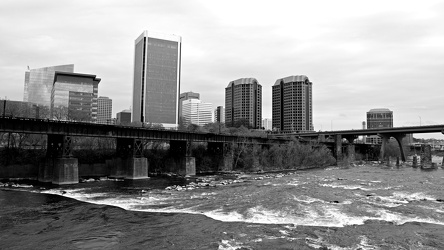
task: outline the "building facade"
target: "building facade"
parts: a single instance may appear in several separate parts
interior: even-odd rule
[[[169,35],[152,32],[144,31],[135,41],[134,72],[132,109],[132,121],[161,124],[165,127],[177,127],[179,116],[178,117],[180,84],[181,54],[181,36]]]
[[[225,110],[223,106],[219,106],[215,109],[214,114],[214,122],[225,123]]]
[[[103,96],[99,96],[97,100],[97,123],[102,124],[113,124],[112,115],[112,99]]]
[[[74,64],[63,65],[53,66],[35,69],[31,69],[25,72],[24,93],[23,101],[35,104],[43,105],[49,107],[51,103],[51,94],[53,86],[54,80],[54,76],[56,71],[63,72],[67,72],[74,73]]]
[[[225,90],[225,122],[227,126],[235,126],[236,122],[243,120],[248,122],[252,128],[260,128],[262,119],[262,87],[255,78],[241,78],[229,83]]]
[[[273,126],[272,128],[272,119],[268,118],[264,118],[263,120],[262,118],[262,128],[265,130],[272,130]]]
[[[184,120],[184,124],[186,125],[193,124],[201,126],[212,122],[213,120],[213,112],[212,104],[203,102],[201,100],[193,99],[190,99],[183,101],[182,110],[182,115]]]
[[[272,87],[272,122],[273,130],[284,132],[297,132],[312,131],[314,130],[313,126],[312,101],[312,82],[304,75],[296,75],[278,79]]]
[[[122,111],[117,113],[116,116],[116,124],[119,125],[130,125],[131,123],[131,110],[124,110]]]
[[[98,85],[101,79],[96,77],[96,75],[73,73],[63,72],[58,72],[56,71],[54,76],[53,89],[52,87],[50,109],[52,118],[60,120],[66,120],[87,121],[96,122],[97,120],[98,106]]]
[[[367,117],[367,129],[388,128],[392,128],[393,126],[393,112],[390,110],[386,108],[378,108],[376,109],[372,109],[366,113]],[[366,141],[367,143],[376,144],[381,144],[382,140],[379,136],[375,135],[373,136],[368,136],[366,137]]]
[[[179,99],[179,117],[183,116],[182,115],[182,107],[183,101],[190,99],[195,99],[199,100],[200,99],[200,95],[199,93],[191,92],[184,92],[186,93],[181,93]]]

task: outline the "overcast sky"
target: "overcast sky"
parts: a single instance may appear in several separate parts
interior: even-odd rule
[[[271,118],[271,87],[277,79],[293,75],[306,75],[313,82],[314,130],[360,129],[366,117],[366,112],[373,108],[388,108],[394,112],[394,126],[406,126],[444,124],[444,1],[356,1],[330,0],[320,1],[259,1],[161,0],[121,1],[105,0],[101,1],[23,0],[2,0],[0,4],[0,97],[12,100],[23,100],[24,76],[27,67],[36,68],[65,64],[75,64],[75,72],[93,74],[102,79],[99,85],[99,95],[113,98],[113,114],[131,106],[133,72],[134,40],[145,30],[174,34],[182,36],[182,63],[181,92],[191,91],[200,93],[202,101],[213,103],[213,107],[224,106],[224,91],[229,82],[238,78],[255,77],[263,87],[263,118]]]

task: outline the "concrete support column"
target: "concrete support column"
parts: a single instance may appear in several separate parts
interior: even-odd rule
[[[193,157],[191,152],[192,146],[192,141],[180,141],[170,140],[170,156],[175,159],[174,162],[178,165],[176,169],[178,174],[186,176],[191,176],[196,175],[196,168],[195,157]]]
[[[72,184],[79,182],[78,170],[78,160],[72,157],[72,138],[69,136],[57,134],[48,134],[47,139],[47,149],[46,160],[44,165],[40,166],[38,180],[42,182],[50,182],[57,185]]]
[[[342,135],[338,134],[334,136],[335,140],[335,150],[334,152],[336,156],[336,159],[337,163],[342,161],[343,157],[342,152]]]
[[[144,145],[142,139],[130,138],[117,138],[116,148],[117,158],[115,158],[111,164],[110,177],[118,178],[133,179],[144,179],[148,178],[148,172],[149,166],[147,158],[143,157],[143,153]]]
[[[407,135],[405,134],[398,133],[390,135],[395,138],[397,140],[399,148],[400,148],[401,160],[401,161],[405,162],[406,160],[405,154],[404,151],[403,142],[402,144],[403,138]]]
[[[432,160],[431,151],[431,146],[429,145],[421,145],[420,162],[421,169],[422,168],[427,167],[431,167],[432,165],[432,163],[431,158]]]
[[[378,134],[378,136],[380,136],[382,140],[382,142],[380,152],[380,157],[379,157],[381,162],[383,162],[385,159],[385,152],[386,146],[388,142],[388,141],[390,138],[390,136],[386,134]]]

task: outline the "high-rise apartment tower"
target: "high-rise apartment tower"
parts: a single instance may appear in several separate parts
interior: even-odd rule
[[[234,126],[238,122],[242,120],[246,121],[254,128],[260,128],[262,119],[262,87],[255,78],[241,78],[229,83],[225,90],[225,122],[227,126]]]
[[[179,98],[180,86],[181,52],[181,38],[180,36],[144,31],[135,41],[134,72],[134,76],[132,108],[132,121],[156,123],[162,124],[165,127],[177,127],[178,121]]]
[[[294,132],[313,131],[312,100],[312,81],[311,83],[306,75],[296,75],[278,79],[272,87],[272,122],[273,130],[277,130],[283,132]]]

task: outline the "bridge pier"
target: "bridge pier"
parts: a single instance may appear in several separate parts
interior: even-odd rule
[[[142,139],[130,138],[117,138],[116,149],[118,157],[114,159],[112,165],[111,163],[110,177],[118,178],[133,179],[144,179],[148,178],[148,162],[147,158],[143,157],[143,150],[144,148]]]
[[[186,176],[192,176],[196,175],[196,168],[195,157],[193,157],[191,152],[192,146],[192,141],[189,140],[185,141],[170,140],[170,156],[173,158],[176,165],[176,169],[178,170],[178,174]]]
[[[38,180],[42,182],[50,182],[57,185],[72,184],[79,183],[78,166],[78,159],[72,157],[72,141],[70,136],[61,135],[57,134],[48,134],[47,139],[47,150],[46,161],[44,165],[40,166],[39,171]]]
[[[396,140],[398,144],[400,151],[401,159],[404,163],[406,160],[406,159],[402,142],[403,138],[407,135],[403,133],[395,133],[387,134],[389,133],[384,133],[382,134],[378,134],[382,139],[381,149],[380,154],[380,161],[384,161],[385,157],[385,150],[390,137],[394,137]]]
[[[335,143],[334,152],[336,156],[336,159],[337,163],[341,162],[343,160],[342,147],[342,135],[338,134],[336,134],[335,136],[334,134]]]

